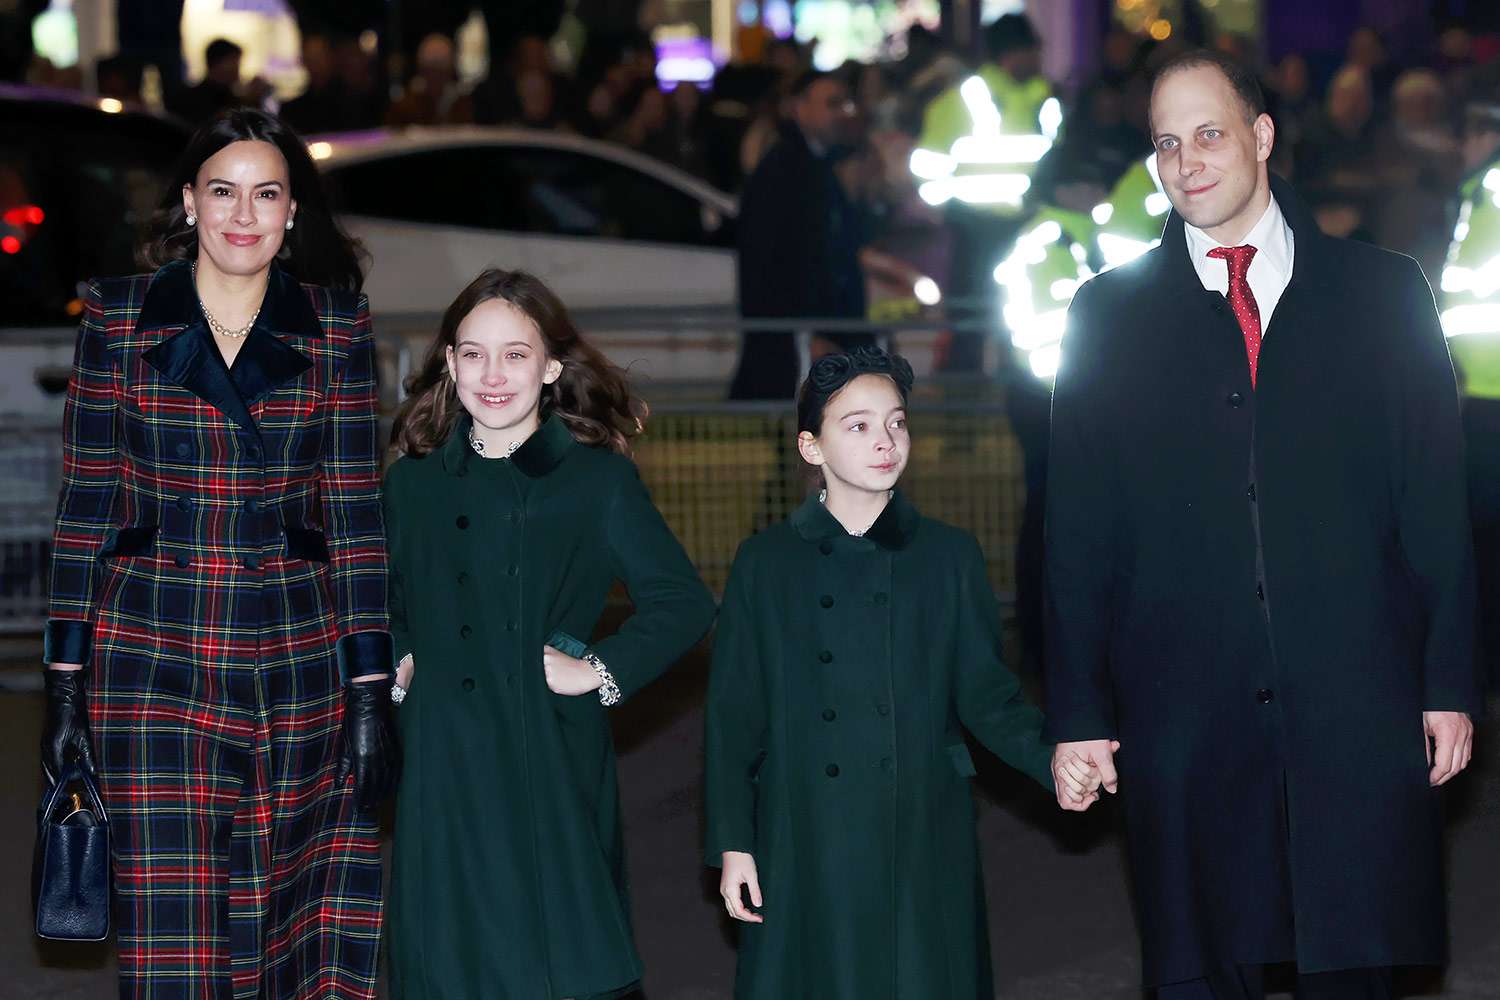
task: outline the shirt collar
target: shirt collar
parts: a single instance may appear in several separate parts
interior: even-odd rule
[[[1276,199],[1273,195],[1262,215],[1246,236],[1242,244],[1257,247],[1257,257],[1264,259],[1285,274],[1290,256],[1291,233]],[[1184,227],[1189,253],[1195,267],[1199,266],[1210,250],[1227,245],[1221,243],[1203,230],[1184,222]]]

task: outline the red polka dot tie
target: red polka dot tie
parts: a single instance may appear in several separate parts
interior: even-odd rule
[[[1255,246],[1244,245],[1233,247],[1218,247],[1207,252],[1209,257],[1226,260],[1228,272],[1228,286],[1227,299],[1243,333],[1253,387],[1256,381],[1257,365],[1262,339],[1261,321],[1258,306],[1247,281],[1248,269],[1257,251]]]

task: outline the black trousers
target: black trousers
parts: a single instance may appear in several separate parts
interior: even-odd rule
[[[1388,968],[1370,968],[1297,975],[1294,995],[1297,1000],[1389,1000],[1392,996],[1392,971]],[[1239,965],[1221,969],[1207,977],[1158,987],[1157,1000],[1262,1000],[1265,996],[1264,965]]]
[[[1470,398],[1465,401],[1464,410],[1469,500],[1476,559],[1476,574],[1481,615],[1481,647],[1490,688],[1500,691],[1500,400]]]

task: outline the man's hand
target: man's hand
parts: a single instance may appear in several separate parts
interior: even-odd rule
[[[1074,789],[1075,780],[1068,768],[1069,761],[1076,757],[1098,769],[1102,788],[1113,795],[1118,790],[1118,777],[1112,756],[1120,749],[1120,742],[1111,740],[1092,740],[1060,743],[1055,747],[1052,766],[1058,804],[1063,810],[1084,812],[1099,796],[1097,789],[1080,793]]]
[[[763,905],[756,864],[752,855],[744,852],[726,851],[722,853],[722,870],[720,887],[721,897],[730,916],[739,921],[755,923],[762,923],[764,918],[744,904],[742,888],[748,889],[751,903],[756,909]]]
[[[1428,781],[1432,787],[1441,786],[1469,765],[1471,759],[1474,727],[1467,713],[1446,711],[1423,712],[1424,740],[1428,764],[1431,768]]]

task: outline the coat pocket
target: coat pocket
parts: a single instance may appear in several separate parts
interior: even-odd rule
[[[946,746],[946,751],[952,765],[959,776],[965,778],[972,778],[977,775],[977,771],[968,748],[966,744],[960,743]]]
[[[99,552],[99,558],[115,558],[147,555],[153,550],[155,539],[159,530],[158,525],[140,525],[111,529],[106,535],[104,543]]]
[[[286,542],[286,552],[289,557],[306,561],[326,563],[331,562],[325,534],[321,530],[283,525]]]

